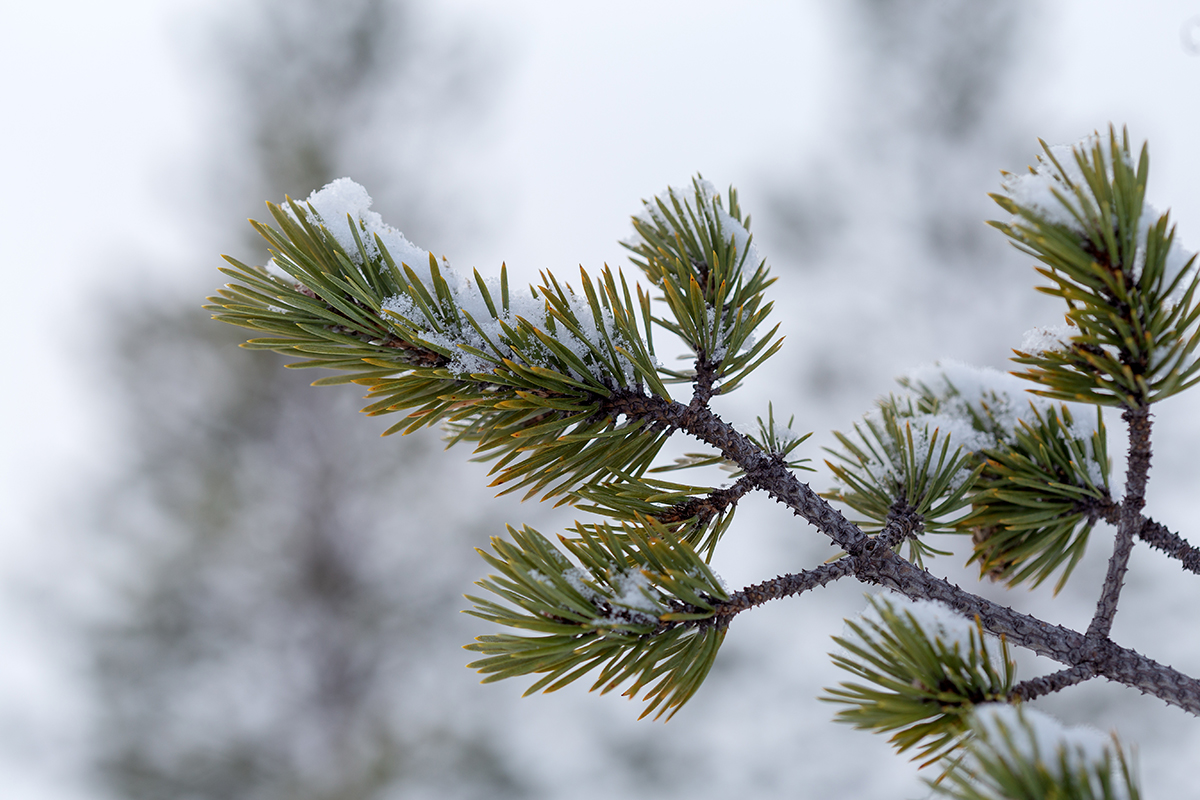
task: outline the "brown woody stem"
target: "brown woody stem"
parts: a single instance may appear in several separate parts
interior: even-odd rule
[[[736,614],[771,601],[791,596],[820,587],[853,573],[854,567],[852,558],[844,558],[838,561],[823,565],[814,569],[782,576],[750,586],[731,595],[730,599],[718,605],[716,612],[716,624],[725,628]]]
[[[698,516],[701,523],[705,524],[713,518],[733,506],[746,494],[754,488],[753,482],[744,476],[729,487],[714,490],[705,495],[679,503],[656,515],[656,519],[664,523],[678,522]]]
[[[1145,490],[1151,458],[1150,436],[1151,422],[1148,405],[1124,411],[1123,417],[1129,428],[1129,453],[1127,467],[1125,493],[1121,506],[1119,523],[1104,585],[1092,620],[1087,631],[1088,639],[1105,639],[1109,634],[1116,611],[1135,535],[1142,526],[1141,512],[1145,504]]]
[[[1052,693],[1095,677],[1096,673],[1095,668],[1090,664],[1083,664],[1065,669],[1045,676],[1040,676],[1023,682],[1014,687],[1009,695],[1014,698],[1027,701]]]
[[[1138,537],[1154,548],[1181,562],[1184,569],[1194,573],[1200,574],[1200,548],[1193,546],[1180,536],[1154,520],[1145,518],[1138,532]]]

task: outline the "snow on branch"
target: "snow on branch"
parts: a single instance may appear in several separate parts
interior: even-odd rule
[[[1101,205],[1107,198],[1096,193],[1094,186],[1095,171],[1100,171],[1109,183],[1115,178],[1114,162],[1130,170],[1136,167],[1128,148],[1108,147],[1109,143],[1096,132],[1073,144],[1043,145],[1044,151],[1026,174],[1005,173],[1002,183],[1002,191],[1015,205],[1033,212],[1047,222],[1065,227],[1085,237],[1091,233],[1102,216]],[[1136,220],[1137,249],[1127,269],[1135,282],[1140,278],[1147,254],[1148,236],[1152,228],[1168,218],[1168,213],[1160,211],[1139,196],[1141,211]],[[1179,240],[1171,236],[1166,255],[1165,281],[1170,284],[1183,271],[1195,254],[1185,249]],[[1012,215],[1012,225],[1022,222],[1020,213]]]
[[[1024,706],[990,703],[976,707],[970,719],[971,738],[967,756],[951,768],[942,782],[931,784],[938,795],[968,800],[1009,800],[1019,798],[1069,797],[1084,800],[1135,800],[1139,795],[1131,764],[1119,742],[1090,728],[1065,726],[1048,715]]]

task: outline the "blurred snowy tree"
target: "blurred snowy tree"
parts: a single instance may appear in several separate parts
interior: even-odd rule
[[[111,524],[132,555],[121,566],[126,595],[121,611],[96,639],[105,734],[100,739],[108,779],[122,797],[374,797],[399,785],[443,782],[444,796],[491,796],[516,783],[488,744],[486,721],[470,734],[442,723],[411,687],[426,684],[441,665],[428,654],[446,639],[444,620],[461,606],[461,597],[443,580],[464,571],[444,554],[451,541],[423,535],[446,524],[447,514],[433,506],[455,474],[427,458],[438,444],[419,438],[404,444],[402,460],[384,458],[377,430],[354,414],[354,392],[315,397],[302,376],[282,369],[276,358],[249,360],[193,317],[166,312],[141,319],[121,332],[122,359],[117,376],[133,391],[126,408],[142,460],[111,508]],[[482,535],[476,515],[464,508],[451,531],[462,548]],[[410,498],[402,512],[381,509],[398,491]]]
[[[1001,250],[970,211],[987,210],[986,197],[965,204],[960,190],[985,185],[995,177],[995,162],[1017,157],[1026,149],[1014,122],[1012,95],[1023,61],[1018,39],[1028,19],[1023,0],[981,4],[960,0],[934,4],[910,0],[853,0],[836,9],[845,58],[831,77],[844,92],[840,117],[828,148],[802,157],[801,171],[775,187],[768,213],[781,224],[780,245],[791,244],[802,252],[797,265],[807,269],[824,266],[824,249],[846,236],[845,225],[864,224],[863,211],[887,209],[890,218],[902,213],[907,227],[924,233],[914,244],[934,251],[936,266],[983,267],[970,257]]]
[[[414,229],[434,238],[444,234],[469,235],[473,227],[472,206],[458,195],[462,177],[456,173],[470,139],[486,126],[485,109],[503,70],[495,68],[496,51],[471,34],[445,40],[431,28],[421,5],[403,0],[352,0],[345,2],[260,0],[239,6],[202,39],[196,59],[209,63],[215,96],[212,166],[207,172],[212,199],[205,211],[225,229],[232,218],[240,225],[246,217],[261,213],[261,197],[286,192],[302,195],[340,175],[362,170],[375,174],[385,186],[376,199],[380,210],[412,217]]]
[[[246,347],[288,354],[300,366],[331,368],[314,385],[366,387],[369,415],[392,417],[391,434],[442,424],[455,443],[472,443],[479,460],[494,461],[492,486],[572,506],[584,518],[553,538],[526,526],[494,537],[472,614],[501,627],[468,645],[486,682],[528,677],[528,693],[557,690],[586,676],[602,694],[619,687],[646,703],[644,714],[672,717],[704,684],[735,617],[753,608],[850,578],[906,596],[875,596],[869,613],[848,623],[833,662],[852,677],[826,692],[841,721],[890,736],[892,746],[942,770],[933,791],[958,798],[1137,798],[1137,780],[1120,742],[1058,725],[1024,704],[1100,676],[1200,715],[1200,680],[1144,656],[1110,636],[1133,544],[1142,540],[1191,572],[1200,572],[1200,551],[1143,513],[1150,462],[1151,406],[1200,382],[1200,279],[1193,255],[1180,248],[1169,218],[1145,203],[1149,154],[1112,129],[1069,148],[1047,148],[1027,175],[1006,175],[995,199],[1008,218],[991,223],[1038,263],[1042,294],[1066,301],[1067,326],[1031,330],[1014,359],[1026,371],[1009,375],[950,362],[914,370],[828,452],[836,486],[821,496],[800,480],[804,440],[767,411],[753,435],[738,430],[711,407],[780,349],[769,290],[773,283],[733,188],[725,196],[701,178],[644,202],[628,241],[634,271],[578,272],[578,291],[547,270],[537,286],[511,288],[503,268],[493,277],[460,273],[383,222],[362,186],[343,178],[299,201],[270,204],[271,223],[252,223],[271,248],[271,261],[258,268],[229,257],[228,284],[209,302],[216,318],[256,331]],[[1104,521],[1117,531],[1087,629],[1059,625],[936,576],[924,565],[944,552],[944,534],[968,534],[978,576],[1013,588],[1071,579],[1094,527]],[[840,552],[801,561],[810,567],[732,591],[709,564],[744,495],[762,492],[813,527]],[[863,288],[861,264],[836,276],[839,290],[874,301],[907,324],[927,310],[905,302],[914,292],[958,326],[963,313],[946,293],[912,285],[902,257],[883,264],[893,283]],[[918,174],[908,173],[906,191],[887,195],[902,210],[890,227],[948,263],[977,247],[929,224]],[[971,77],[951,76],[918,118],[955,143],[980,115]],[[1102,408],[1118,408],[1129,434],[1125,486],[1116,496]],[[665,481],[654,473],[721,464],[733,472],[734,482],[718,486],[703,472],[690,485]],[[1059,663],[1059,670],[1019,682],[1012,647]],[[668,368],[656,356],[653,331],[685,351],[691,368]],[[665,464],[659,451],[677,433],[708,449]],[[896,136],[879,160],[910,164],[911,142]],[[917,70],[940,76],[964,51],[959,45]],[[868,242],[877,259],[903,243],[876,236]],[[865,6],[886,29],[900,23],[877,5]],[[938,27],[949,36],[963,20],[951,13]],[[827,352],[856,371],[842,344]],[[679,400],[667,385],[686,384]]]
[[[817,395],[832,409],[857,400],[894,374],[898,359],[941,357],[947,331],[968,325],[971,335],[955,337],[956,357],[977,361],[998,347],[986,332],[1000,328],[979,322],[1026,316],[1032,303],[999,265],[1016,265],[1015,255],[980,222],[991,212],[986,192],[994,183],[998,165],[1025,163],[1033,133],[1023,129],[1019,100],[1032,28],[1028,4],[1020,0],[981,4],[967,0],[927,3],[916,0],[854,0],[836,6],[837,36],[844,58],[828,78],[838,90],[838,114],[822,148],[798,155],[796,168],[773,179],[764,216],[779,233],[761,232],[783,266],[802,273],[807,293],[817,282],[831,299],[795,324],[789,334],[820,338],[829,345],[793,354],[797,388]],[[897,336],[874,342],[870,326],[844,324],[883,309],[883,303],[864,309],[858,297],[834,291],[844,281],[871,283],[890,304],[913,312]],[[986,284],[990,303],[973,302]],[[835,325],[839,332],[835,341],[823,333]],[[951,314],[926,315],[936,307]]]
[[[447,556],[447,534],[431,539],[425,531],[450,525],[460,543],[480,539],[478,515],[468,504],[449,516],[440,505],[459,468],[427,459],[437,444],[424,437],[404,442],[400,460],[353,411],[358,392],[312,393],[304,376],[278,368],[280,359],[265,353],[247,363],[229,332],[214,329],[189,296],[144,305],[126,298],[107,349],[134,469],[102,499],[101,525],[120,552],[112,558],[119,601],[93,637],[101,713],[96,758],[105,783],[119,796],[131,798],[368,798],[393,794],[401,787],[445,797],[517,797],[520,783],[497,756],[486,719],[454,723],[438,713],[424,691],[446,665],[430,654],[444,642],[455,666],[462,660],[447,639],[445,619],[462,606],[461,595],[442,579],[466,569],[463,551]],[[228,231],[227,213],[244,220],[268,195],[317,187],[353,169],[395,188],[380,199],[430,236],[464,218],[464,207],[445,213],[453,197],[432,187],[427,169],[464,142],[455,129],[477,127],[487,77],[466,41],[441,41],[426,34],[414,9],[402,0],[261,0],[241,5],[203,41],[218,91],[211,220]],[[402,509],[393,505],[396,490],[408,497]]]

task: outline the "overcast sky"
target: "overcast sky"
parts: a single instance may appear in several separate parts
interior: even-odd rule
[[[93,339],[88,330],[105,312],[92,301],[164,262],[197,263],[191,249],[213,246],[209,273],[152,275],[168,291],[210,292],[217,284],[217,243],[199,242],[184,213],[202,178],[207,82],[197,61],[195,31],[225,0],[36,3],[0,0],[0,94],[4,111],[0,213],[9,336],[5,341],[0,577],[25,575],[53,562],[54,539],[44,529],[47,508],[71,501],[73,491],[103,468],[112,446],[94,426],[101,409],[85,378]],[[736,183],[752,212],[758,191],[838,133],[841,76],[833,67],[832,2],[767,3],[633,2],[580,3],[449,0],[426,9],[446,29],[474,25],[499,66],[493,117],[453,179],[485,196],[481,235],[457,250],[454,242],[418,243],[447,254],[459,266],[493,270],[502,260],[522,274],[551,267],[624,262],[618,244],[639,201],[700,171],[720,185]],[[1013,77],[1029,95],[1018,124],[1029,130],[1029,156],[1039,135],[1053,143],[1075,139],[1111,121],[1150,141],[1154,166],[1150,197],[1159,208],[1171,207],[1186,242],[1200,242],[1200,0],[1075,1],[1042,3],[1025,71]],[[63,671],[54,642],[37,629],[22,594],[0,591],[0,726],[70,717],[70,688],[57,685]],[[5,797],[73,797],[53,773],[28,769],[0,735],[0,781]]]

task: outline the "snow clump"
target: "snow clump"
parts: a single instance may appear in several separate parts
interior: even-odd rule
[[[907,622],[909,616],[918,628],[931,640],[939,641],[950,650],[958,645],[962,652],[967,652],[971,647],[972,636],[978,637],[978,630],[973,623],[944,604],[930,600],[913,600],[893,592],[880,593],[860,617],[863,621],[886,628],[879,610],[880,605],[885,605]]]
[[[1057,325],[1053,326],[1041,326],[1033,328],[1025,333],[1019,350],[1032,356],[1037,356],[1045,353],[1066,351],[1070,349],[1071,343],[1071,336],[1078,330],[1068,325]]]
[[[498,362],[466,350],[464,346],[492,355],[496,359],[519,360],[508,344],[504,326],[515,329],[519,318],[545,332],[551,327],[545,300],[535,291],[512,291],[508,309],[499,307],[500,287],[496,278],[484,282],[497,306],[494,317],[473,277],[458,273],[444,258],[437,268],[449,289],[453,306],[459,310],[459,320],[428,320],[422,307],[405,293],[383,299],[381,308],[404,319],[418,331],[424,342],[449,354],[448,370],[460,376],[492,372]],[[370,260],[381,258],[380,244],[397,265],[405,264],[413,271],[429,293],[436,296],[430,264],[431,253],[413,244],[397,229],[385,223],[377,212],[371,211],[372,199],[364,187],[348,178],[339,178],[308,196],[309,221],[323,226],[356,265],[363,266],[363,251]],[[585,341],[560,328],[554,337],[587,364],[594,359],[590,344],[602,349],[605,334],[616,347],[626,344],[615,328],[614,316],[606,309],[601,319],[602,331],[584,297],[568,293],[568,304],[579,322]],[[621,357],[624,385],[634,385],[637,374],[628,359]],[[356,224],[361,251],[351,226]],[[571,370],[571,378],[584,378]],[[476,323],[472,326],[461,311]]]
[[[317,216],[316,221],[309,214],[309,219],[323,225],[355,265],[362,265],[362,257],[351,228],[352,220],[357,221],[359,238],[368,257],[373,259],[381,256],[376,241],[377,235],[396,264],[406,264],[415,270],[427,269],[431,253],[414,245],[397,229],[384,222],[378,213],[370,210],[372,199],[364,187],[346,176],[333,181],[321,189],[313,191],[305,202]]]
[[[734,245],[737,262],[745,269],[757,269],[764,261],[753,241],[749,230],[722,205],[720,195],[710,180],[696,179],[692,190],[669,186],[666,191],[643,203],[643,209],[634,217],[647,225],[665,229],[669,235],[682,232],[662,210],[660,204],[668,209],[678,218],[677,205],[685,210],[682,216],[686,222],[688,210],[699,211],[701,218],[706,211],[714,213],[720,234],[726,242]],[[722,361],[728,354],[723,335],[736,321],[734,315],[725,315],[720,320],[713,352],[708,357],[714,361]],[[632,249],[644,244],[636,232],[622,242]],[[710,331],[717,320],[719,311],[709,306],[707,310]],[[741,347],[743,351],[754,346],[755,337],[748,337]],[[699,201],[700,209],[694,208]]]
[[[979,773],[978,760],[999,761],[1015,773],[1023,773],[1020,762],[1033,762],[1055,777],[1062,778],[1064,773],[1085,774],[1098,797],[1101,793],[1101,776],[1115,768],[1119,757],[1116,744],[1113,739],[1092,728],[1084,726],[1066,726],[1051,716],[1028,707],[1003,703],[987,703],[976,706],[972,713],[971,726],[976,735],[970,746],[975,755],[965,763],[970,771]],[[1114,783],[1121,796],[1125,795],[1123,782],[1118,779]]]
[[[643,201],[643,209],[635,217],[650,226],[660,226],[675,233],[675,227],[659,207],[659,202],[674,213],[675,205],[686,208],[697,200],[697,191],[703,208],[714,209],[720,231],[725,240],[735,246],[740,261],[744,266],[754,268],[762,264],[763,260],[751,239],[750,231],[720,204],[720,196],[711,181],[700,179],[695,181],[695,189],[687,190],[672,186],[649,201]],[[624,242],[634,248],[642,242],[635,234]]]
[[[1090,154],[1100,140],[1094,133],[1072,145],[1048,146],[1048,153],[1037,155],[1037,163],[1025,174],[1006,174],[1001,182],[1004,193],[1017,204],[1033,211],[1048,222],[1065,226],[1085,237],[1090,233],[1082,220],[1087,218],[1074,187],[1080,187],[1091,196],[1075,155],[1076,151]],[[1140,279],[1146,256],[1146,239],[1148,232],[1164,215],[1148,202],[1143,201],[1142,213],[1138,222],[1137,240],[1138,244],[1133,264],[1129,266],[1129,273],[1135,282]],[[1169,285],[1196,255],[1184,248],[1176,235],[1167,253],[1164,274],[1165,285]],[[1105,162],[1107,177],[1111,180],[1113,174],[1110,147],[1102,143],[1100,147]],[[1019,215],[1013,215],[1012,223],[1025,223]]]

